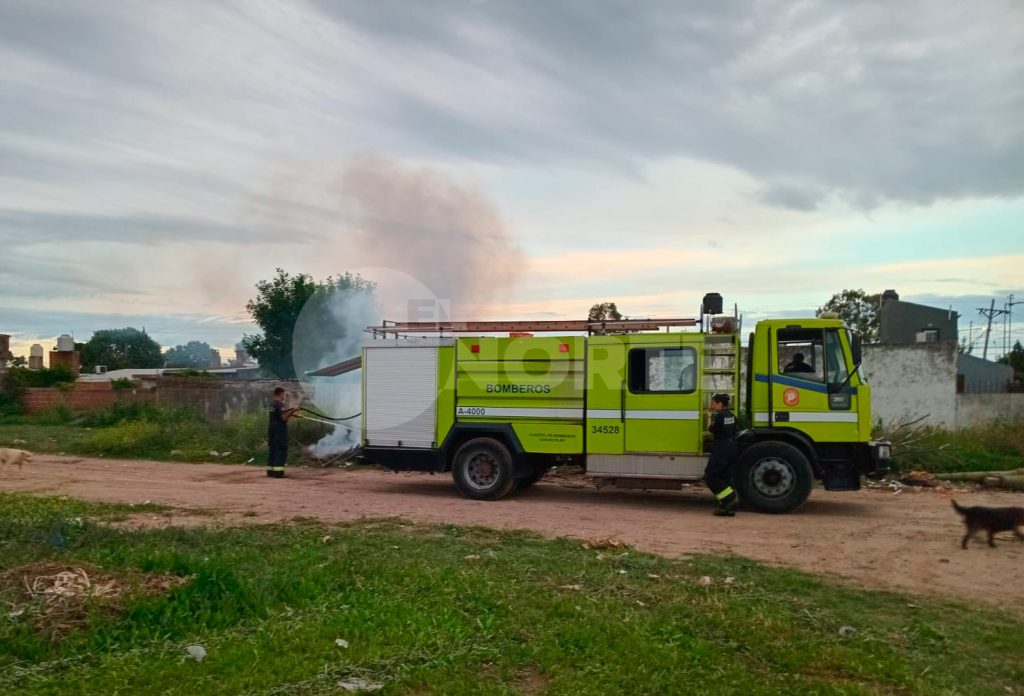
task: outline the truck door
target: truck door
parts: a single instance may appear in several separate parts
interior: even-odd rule
[[[629,343],[626,359],[626,387],[624,398],[625,452],[630,453],[667,453],[696,454],[701,451],[701,419],[698,376],[700,372],[700,354],[696,345],[685,345],[681,336],[677,334],[672,337],[654,342],[649,338],[636,336],[635,343]]]
[[[858,416],[856,398],[856,388],[850,385],[850,366],[844,338],[838,329],[787,327],[776,330],[775,357],[772,367],[771,383],[772,423],[775,427],[789,427],[802,431],[818,442],[841,442],[856,439]]]
[[[622,455],[624,450],[624,417],[625,361],[626,352],[624,338],[620,336],[593,336],[587,342],[587,374],[585,435],[587,453],[601,455]]]

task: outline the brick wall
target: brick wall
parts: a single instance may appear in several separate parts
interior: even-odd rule
[[[155,401],[155,394],[140,389],[130,390],[113,390],[109,382],[75,382],[73,388],[65,390],[54,387],[44,388],[29,388],[25,396],[26,413],[31,414],[38,414],[58,404],[64,404],[73,410],[101,410],[118,401],[144,401],[151,402]]]

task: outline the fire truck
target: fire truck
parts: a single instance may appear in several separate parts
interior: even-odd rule
[[[809,497],[815,478],[830,491],[857,491],[863,476],[881,478],[889,469],[891,444],[871,439],[870,389],[861,370],[861,338],[835,317],[759,320],[742,351],[738,315],[723,315],[720,295],[708,293],[697,318],[518,322],[385,322],[367,329],[377,340],[367,340],[362,352],[362,456],[389,469],[451,473],[458,491],[470,498],[495,501],[534,484],[555,464],[577,464],[600,485],[647,489],[673,489],[702,480],[709,449],[706,414],[713,394],[729,393],[742,424],[734,486],[744,503],[760,512],[779,513],[797,510]]]

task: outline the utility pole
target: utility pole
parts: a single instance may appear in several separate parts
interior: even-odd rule
[[[1009,325],[1008,330],[1007,348],[1004,355],[1009,353],[1013,346],[1012,322],[1013,312],[1013,308],[1015,305],[1024,304],[1024,301],[1015,301],[1015,296],[1010,293],[1007,305],[1007,317]]]
[[[1007,310],[1002,309],[996,310],[994,306],[995,300],[993,298],[988,309],[982,308],[978,308],[979,313],[988,319],[985,336],[985,340],[983,352],[983,359],[987,359],[987,352],[989,345],[992,323],[992,319],[997,316],[1007,313]]]

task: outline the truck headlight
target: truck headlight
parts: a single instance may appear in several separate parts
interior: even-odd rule
[[[877,446],[876,455],[878,459],[891,459],[891,445],[887,444],[881,444]]]

